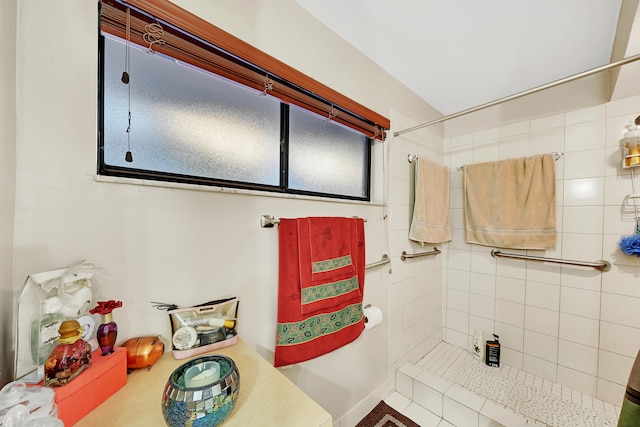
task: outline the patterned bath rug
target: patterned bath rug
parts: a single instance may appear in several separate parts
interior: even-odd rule
[[[382,400],[378,405],[357,424],[356,427],[420,427],[419,425],[397,411],[388,405]]]

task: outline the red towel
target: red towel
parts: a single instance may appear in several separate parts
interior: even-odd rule
[[[308,360],[330,352],[355,340],[364,330],[364,320],[362,302],[362,296],[364,292],[365,255],[364,248],[364,223],[362,219],[350,219],[358,237],[353,253],[357,253],[358,262],[354,264],[358,278],[358,295],[351,299],[337,302],[334,306],[311,313],[302,313],[299,252],[298,220],[282,218],[278,226],[279,239],[279,281],[277,327],[274,366],[283,366]]]
[[[333,307],[341,302],[348,301],[361,297],[357,267],[360,263],[364,264],[358,245],[359,240],[357,222],[355,218],[333,217],[297,218],[299,268],[300,276],[301,300],[301,313],[309,313]],[[363,244],[360,249],[364,248]]]

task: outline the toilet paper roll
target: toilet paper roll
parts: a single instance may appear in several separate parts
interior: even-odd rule
[[[379,307],[372,306],[368,306],[364,308],[365,324],[365,329],[369,329],[373,328],[382,323],[383,317],[382,312]]]

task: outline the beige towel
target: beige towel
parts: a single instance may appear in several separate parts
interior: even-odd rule
[[[555,213],[556,209],[555,184],[555,163],[553,155],[547,154],[522,158],[468,165],[464,166],[464,211],[467,243],[473,243],[504,248],[525,249],[545,249],[554,248],[556,243]]]
[[[415,167],[415,194],[413,216],[409,233],[409,239],[423,244],[427,242],[432,243],[440,243],[452,240],[449,216],[449,172],[447,168],[423,158],[418,158]]]

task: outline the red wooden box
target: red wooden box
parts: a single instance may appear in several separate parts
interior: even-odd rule
[[[54,388],[55,392],[55,401],[57,405],[58,416],[64,423],[65,427],[69,427],[73,425],[107,399],[127,383],[127,353],[124,347],[114,347],[114,353],[107,356],[102,356],[102,352],[98,349],[92,353],[92,365],[81,373],[66,385]]]

